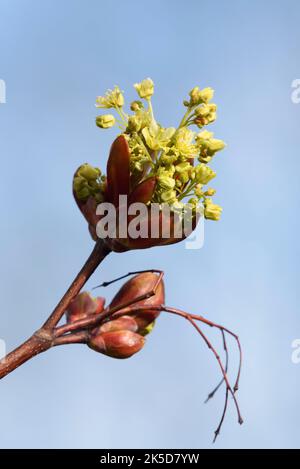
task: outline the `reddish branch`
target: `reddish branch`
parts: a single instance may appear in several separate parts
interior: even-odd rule
[[[96,244],[91,254],[82,268],[47,320],[41,328],[30,338],[0,361],[0,379],[4,377],[31,358],[36,355],[47,350],[54,345],[59,345],[63,343],[74,343],[79,340],[79,336],[64,338],[59,341],[54,342],[55,328],[58,323],[64,314],[70,303],[74,298],[78,294],[89,278],[105,257],[110,253],[110,249],[100,240]]]
[[[49,331],[57,324],[62,317],[69,305],[73,298],[78,294],[89,278],[105,257],[111,252],[109,248],[102,242],[104,241],[98,240],[91,254],[73,282],[58,304],[55,308],[50,316],[43,326],[43,329]]]

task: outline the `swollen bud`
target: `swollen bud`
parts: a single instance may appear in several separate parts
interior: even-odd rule
[[[67,322],[69,323],[86,318],[92,314],[99,314],[104,309],[105,299],[101,297],[94,298],[87,292],[82,292],[74,298],[67,309],[66,314]]]
[[[121,316],[120,318],[112,320],[110,320],[101,325],[98,330],[97,333],[111,332],[128,330],[132,332],[136,332],[138,330],[138,326],[134,318],[130,316]]]
[[[130,279],[123,285],[115,296],[110,304],[110,308],[114,308],[137,298],[150,292],[156,284],[158,278],[156,274],[151,272],[145,272],[137,275]],[[162,304],[164,304],[165,299],[164,284],[162,280],[157,286],[155,294],[146,299],[139,301],[135,303],[135,308],[141,307],[141,312],[138,312],[132,317],[138,325],[138,332],[144,331],[147,326],[153,323],[159,315],[159,310],[151,309],[153,307],[158,307]],[[151,308],[147,309],[147,307]]]
[[[122,331],[105,332],[91,336],[88,342],[88,346],[92,349],[98,352],[114,358],[124,359],[130,357],[134,354],[141,350],[144,345],[145,341],[144,337],[136,333],[129,330],[120,330]]]

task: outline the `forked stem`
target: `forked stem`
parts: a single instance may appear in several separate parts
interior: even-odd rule
[[[238,336],[228,329],[207,319],[202,316],[187,313],[178,309],[168,307],[164,305],[158,306],[147,306],[147,310],[159,311],[163,311],[183,317],[190,322],[200,335],[214,355],[218,363],[223,377],[220,386],[224,380],[226,384],[226,391],[224,408],[220,422],[215,433],[215,437],[214,442],[220,431],[226,414],[228,403],[228,393],[231,394],[236,408],[239,424],[243,424],[243,421],[235,393],[238,387],[241,372],[242,360],[242,352],[240,342]],[[240,358],[237,378],[234,389],[231,387],[227,375],[226,367],[224,367],[219,355],[214,347],[200,328],[195,321],[199,321],[205,324],[218,329],[222,332],[223,340],[225,339],[225,332],[226,332],[235,338],[238,344]],[[135,314],[142,311],[144,309],[140,307],[127,307],[119,313],[114,313],[111,318],[117,318],[123,315]],[[226,339],[223,343],[225,350],[227,350]],[[105,314],[109,315],[109,311]]]
[[[103,282],[100,286],[107,286],[128,276],[146,272],[157,273],[157,277],[149,291],[128,301],[121,305],[104,309],[101,313],[57,327],[59,321],[67,309],[71,301],[78,293],[97,267],[110,251],[102,242],[98,242],[89,258],[59,303],[41,329],[37,332],[27,341],[0,361],[0,379],[29,359],[53,346],[81,343],[87,343],[90,329],[107,321],[126,315],[141,314],[144,310],[170,313],[184,318],[190,322],[200,335],[217,360],[222,373],[222,379],[215,389],[208,395],[209,400],[225,381],[226,387],[225,402],[220,422],[215,432],[214,442],[221,430],[227,410],[229,393],[232,395],[238,416],[238,421],[241,425],[243,421],[235,394],[238,387],[241,372],[242,358],[242,351],[238,336],[223,326],[216,324],[202,316],[187,313],[178,309],[163,305],[153,306],[133,306],[137,303],[155,295],[158,287],[164,275],[162,271],[154,269],[150,270],[134,271],[108,282]],[[225,332],[234,337],[238,345],[240,357],[238,372],[234,388],[230,385],[227,374],[228,368],[228,351]],[[225,368],[215,348],[203,332],[196,321],[201,322],[211,327],[221,330],[226,360]]]

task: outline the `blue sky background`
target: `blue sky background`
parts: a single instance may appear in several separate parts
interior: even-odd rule
[[[163,1],[142,2],[57,0],[34,1],[0,0],[0,76],[7,84],[7,103],[0,106],[0,144],[1,170],[0,199],[1,221],[0,267],[1,293],[0,335],[11,350],[37,329],[63,293],[92,248],[85,224],[71,197],[71,177],[79,164],[86,161],[104,168],[109,147],[116,132],[101,132],[94,124],[96,96],[115,84],[126,90],[128,101],[134,97],[133,83],[150,76],[156,83],[154,105],[158,118],[165,126],[176,125],[182,113],[182,100],[194,85],[211,86],[216,89],[215,100],[219,106],[219,117],[213,131],[228,143],[228,148],[215,159],[217,200],[224,208],[222,222],[205,224],[205,246],[199,251],[187,251],[182,245],[110,256],[89,282],[88,288],[133,269],[160,268],[166,271],[167,303],[195,313],[202,313],[238,332],[244,348],[245,360],[239,397],[246,424],[239,428],[232,404],[216,448],[300,447],[300,406],[299,399],[300,366],[291,362],[291,342],[300,336],[299,305],[299,136],[300,106],[291,102],[291,82],[300,76],[300,4],[297,0]],[[202,400],[219,379],[218,366],[192,328],[182,320],[166,315],[160,318],[143,351],[128,361],[118,361],[97,354],[82,346],[54,349],[29,362],[0,383],[0,446],[12,448],[99,447],[211,448],[211,440],[222,409],[223,392],[205,407]],[[220,345],[217,334],[208,329],[211,338]],[[105,293],[111,296],[115,287]]]

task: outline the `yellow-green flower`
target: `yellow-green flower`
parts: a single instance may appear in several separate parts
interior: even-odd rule
[[[181,163],[176,165],[175,167],[175,171],[179,173],[188,172],[192,169],[192,165],[188,162],[183,162]]]
[[[173,176],[175,172],[175,166],[173,165],[170,165],[166,166],[159,166],[157,170],[157,176],[168,177],[173,177]]]
[[[110,128],[115,125],[115,119],[113,115],[109,114],[105,115],[99,116],[96,117],[96,125],[101,128],[105,129]]]
[[[189,106],[194,106],[209,102],[213,97],[214,93],[213,89],[209,87],[207,87],[201,90],[197,85],[196,87],[195,87],[191,90],[189,94],[190,98]]]
[[[173,177],[175,170],[174,166],[170,165],[168,168],[160,167],[157,172],[157,191],[160,193],[168,191],[174,189],[175,185],[175,180]]]
[[[159,187],[159,189],[167,190],[172,189],[175,187],[175,180],[172,178],[168,176],[158,176],[157,180]]]
[[[160,197],[162,203],[166,203],[171,204],[175,203],[177,200],[176,191],[174,190],[169,190],[161,192]]]
[[[154,90],[154,82],[148,78],[134,85],[139,97],[136,101],[131,102],[129,114],[123,109],[124,103],[124,97],[118,86],[97,98],[96,106],[102,108],[114,108],[118,114],[117,118],[110,114],[97,117],[96,124],[102,128],[108,128],[117,123],[129,146],[130,159],[129,163],[131,180],[133,187],[148,178],[155,181],[155,188],[150,202],[166,203],[181,210],[189,198],[198,211],[200,201],[205,206],[205,217],[214,220],[219,219],[222,209],[209,199],[216,193],[214,189],[205,187],[217,174],[207,165],[217,152],[221,151],[226,146],[223,141],[214,137],[214,133],[202,128],[216,120],[217,105],[211,102],[215,91],[209,87],[201,89],[196,85],[189,93],[189,100],[185,100],[184,104],[187,108],[177,127],[166,127],[157,122],[154,116],[151,100]],[[93,193],[98,199],[105,191],[105,182],[93,167],[82,167],[74,181],[74,190],[83,198],[87,198]],[[192,129],[194,125],[203,130],[197,133]],[[200,210],[204,214],[204,208]]]
[[[186,158],[192,158],[198,155],[198,149],[194,142],[193,144],[195,133],[186,127],[182,127],[184,128],[179,129],[175,135],[174,142],[174,147],[172,148],[177,155]]]
[[[190,175],[193,168],[193,166],[188,162],[184,162],[175,166],[176,176],[179,180],[181,182],[184,184],[188,182],[190,179]]]
[[[217,107],[216,105],[212,103],[213,104],[204,104],[195,109],[196,119],[195,117],[194,123],[200,128],[213,122],[216,120],[216,113]]]
[[[98,96],[96,99],[96,107],[99,108],[121,108],[124,104],[124,97],[121,91],[118,86],[115,86],[113,90],[108,90],[105,95],[106,96]]]
[[[218,205],[213,203],[211,199],[207,198],[204,203],[204,215],[206,219],[207,219],[218,221],[219,220],[223,209]]]
[[[200,148],[200,152],[199,161],[203,163],[207,163],[211,160],[215,153],[222,150],[226,145],[222,140],[213,138],[213,132],[203,131],[196,136],[196,142],[199,148]]]
[[[166,149],[166,153],[162,153],[162,154],[159,161],[162,165],[166,165],[167,166],[172,165],[178,160],[178,156],[171,150]]]
[[[138,93],[141,99],[142,98],[148,100],[150,99],[154,92],[154,85],[153,81],[149,78],[142,80],[142,82],[138,83],[135,84],[134,87]]]
[[[145,139],[146,143],[151,150],[157,150],[164,149],[167,145],[175,132],[175,128],[169,127],[171,128],[164,128],[160,127],[154,120],[150,126],[143,129],[142,133]]]
[[[198,183],[202,184],[206,184],[212,179],[216,176],[216,173],[208,166],[202,163],[198,165],[197,165],[195,169],[195,178],[197,182]]]

